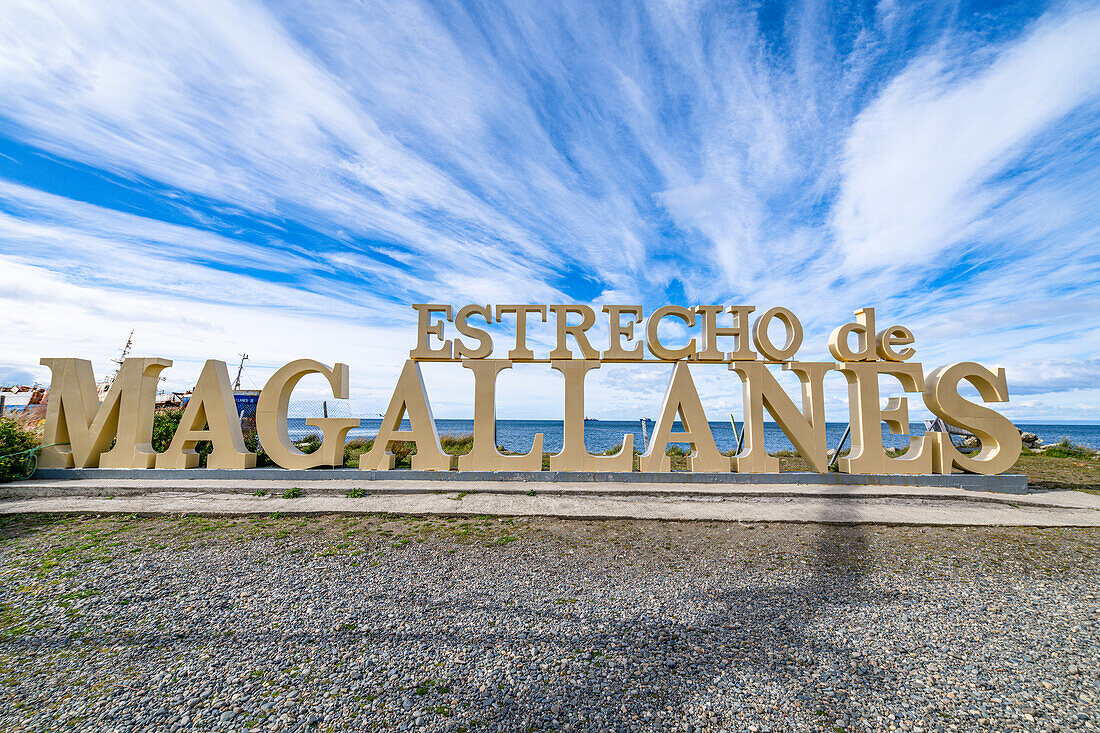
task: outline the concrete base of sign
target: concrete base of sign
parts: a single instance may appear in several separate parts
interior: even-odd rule
[[[268,481],[417,482],[466,484],[490,482],[547,484],[552,490],[554,485],[580,483],[622,485],[627,492],[633,485],[652,484],[689,486],[699,492],[703,486],[792,486],[865,487],[902,486],[928,488],[949,488],[996,493],[1027,494],[1027,476],[1006,474],[996,475],[956,474],[948,475],[855,475],[832,473],[785,472],[781,473],[593,472],[537,471],[532,472],[510,471],[491,472],[471,471],[443,471],[328,469],[292,470],[277,468],[231,469],[86,469],[39,469],[33,479],[53,482],[79,480],[135,480],[143,482],[179,481],[192,482],[228,481],[241,482]]]
[[[135,472],[149,478],[113,479],[35,480],[0,486],[0,514],[47,513],[239,516],[281,514],[289,515],[379,513],[442,515],[552,516],[565,518],[934,525],[1100,527],[1100,496],[1074,491],[1047,491],[1012,495],[956,488],[905,486],[760,484],[489,481],[438,482],[397,480],[303,479],[303,471],[287,471],[281,479],[156,479],[160,471]],[[283,498],[292,488],[297,498]]]

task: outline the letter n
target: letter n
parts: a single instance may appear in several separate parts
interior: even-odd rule
[[[779,472],[779,459],[766,453],[764,442],[764,410],[768,412],[814,471],[825,474],[828,470],[825,426],[823,378],[834,366],[830,362],[791,362],[783,364],[783,369],[794,373],[800,381],[803,407],[801,412],[764,363],[755,361],[730,362],[729,369],[736,372],[743,381],[744,407],[744,419],[742,427],[744,442],[742,453],[734,457],[734,468],[736,472],[751,473]]]

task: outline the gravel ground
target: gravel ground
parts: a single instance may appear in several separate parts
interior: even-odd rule
[[[261,519],[92,517],[8,518],[0,525],[0,727],[6,730],[595,730],[758,731],[851,730],[1084,730],[1100,728],[1099,531],[605,521],[275,516]]]

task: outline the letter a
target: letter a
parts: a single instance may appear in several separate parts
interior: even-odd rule
[[[199,464],[199,455],[194,448],[199,441],[211,441],[213,450],[208,457],[207,468],[240,469],[256,467],[256,455],[246,449],[225,361],[207,360],[183,413],[180,423],[167,450],[158,456],[156,462],[157,468],[196,468]]]
[[[411,467],[416,470],[451,470],[456,463],[456,456],[450,456],[441,449],[437,432],[418,363],[410,359],[405,364],[371,450],[360,456],[360,469],[375,470],[388,470],[394,468],[395,458],[390,451],[393,443],[399,441],[410,441],[416,444],[417,452],[412,456]],[[405,432],[400,429],[402,420],[407,411],[411,429]]]
[[[693,472],[728,472],[730,468],[729,460],[718,451],[699,397],[686,363],[678,360],[675,365],[648,450],[638,458],[641,472],[667,472],[671,470],[670,457],[664,452],[669,442],[685,442],[691,444],[692,452],[687,458],[689,470]],[[678,414],[684,429],[684,433],[673,433],[672,428]]]

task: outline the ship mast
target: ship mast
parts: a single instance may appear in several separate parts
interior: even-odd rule
[[[99,394],[101,398],[107,393],[121,369],[124,362],[132,348],[132,340],[135,330],[132,329],[122,350],[119,357],[111,361],[118,365],[114,372],[100,383]]]
[[[243,369],[244,362],[249,358],[249,354],[241,353],[237,355],[239,355],[241,359],[236,377],[233,387],[234,390],[239,390]]]

